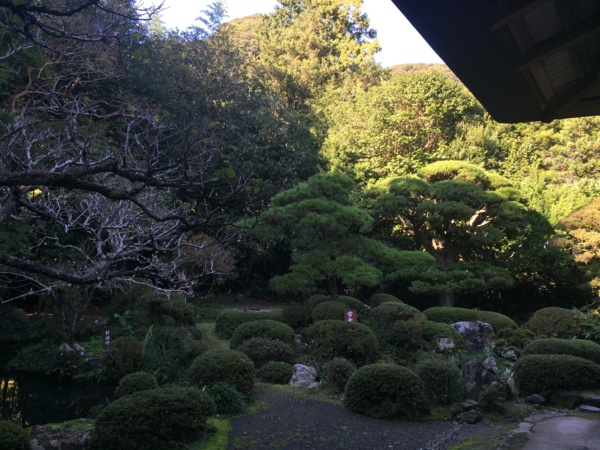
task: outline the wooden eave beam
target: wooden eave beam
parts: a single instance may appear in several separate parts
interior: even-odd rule
[[[539,61],[549,54],[556,51],[561,50],[600,32],[600,13],[592,16],[570,31],[552,37],[536,47],[531,51],[516,59],[513,64],[514,72],[519,72]]]
[[[600,82],[600,74],[596,74],[594,78],[579,82],[565,93],[559,96],[553,103],[543,110],[542,114],[541,121],[546,122],[550,122],[560,116],[578,102],[582,98],[586,97]]]
[[[556,0],[534,0],[526,5],[516,8],[511,11],[506,13],[502,18],[498,19],[491,25],[490,30],[492,31],[496,31],[504,26],[508,25],[512,22],[521,18],[525,15],[540,8],[545,6],[550,3],[552,3]]]

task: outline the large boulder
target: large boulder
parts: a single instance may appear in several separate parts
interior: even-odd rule
[[[490,357],[484,361],[472,360],[464,364],[461,371],[461,389],[463,398],[477,400],[483,387],[492,386],[499,387],[505,399],[507,396],[507,389],[505,384],[496,373],[497,371],[497,365],[494,359]]]
[[[317,371],[314,367],[301,364],[296,364],[293,366],[292,377],[289,384],[293,386],[310,387],[308,388],[318,387],[320,383],[316,381]]]
[[[488,323],[480,321],[473,322],[457,322],[450,325],[461,335],[464,340],[469,351],[474,352],[489,352],[494,349],[495,345],[492,339],[494,332],[493,327]]]

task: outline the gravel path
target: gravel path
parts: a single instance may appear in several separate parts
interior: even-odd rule
[[[259,401],[266,401],[269,406],[250,415],[233,419],[229,440],[228,450],[260,450],[265,449],[296,450],[371,449],[375,450],[390,449],[413,450],[442,450],[461,442],[475,434],[493,435],[498,432],[497,428],[481,423],[475,425],[461,424],[451,421],[438,421],[410,422],[399,420],[380,420],[353,413],[340,406],[325,402],[300,399],[293,393],[284,392],[265,385],[255,386],[255,398]]]

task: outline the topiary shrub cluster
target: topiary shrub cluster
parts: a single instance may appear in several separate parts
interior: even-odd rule
[[[217,413],[230,415],[239,414],[245,411],[246,407],[246,400],[244,395],[235,388],[235,386],[225,382],[218,382],[206,387],[204,391],[211,397],[215,404]]]
[[[281,321],[296,330],[309,326],[312,322],[312,317],[311,310],[308,306],[304,305],[288,305],[282,310],[281,315]]]
[[[292,377],[292,365],[284,362],[269,362],[260,368],[257,373],[258,378],[267,383],[278,384],[288,384]]]
[[[329,300],[320,303],[315,306],[312,311],[312,317],[313,321],[326,320],[344,320],[344,313],[348,308],[345,304],[340,301]]]
[[[307,331],[307,335],[312,345],[313,355],[316,359],[323,362],[328,361],[336,357],[343,357],[360,366],[376,361],[379,356],[379,345],[377,339],[371,330],[363,324],[342,321],[330,320],[324,320],[311,325]]]
[[[247,355],[254,363],[256,368],[259,368],[271,361],[292,363],[293,359],[293,350],[291,346],[283,342],[282,341],[258,337],[260,338],[252,338],[245,341],[238,347],[238,350]]]
[[[5,420],[0,420],[0,449],[5,450],[23,450],[28,442],[29,436],[29,432],[21,427],[12,422]]]
[[[340,357],[336,357],[326,364],[324,370],[324,377],[326,381],[335,386],[336,386],[339,392],[344,392],[347,382],[357,369],[351,362],[344,358]]]
[[[409,305],[402,303],[393,302],[391,303],[384,303],[372,309],[369,314],[368,324],[375,334],[382,346],[392,349],[393,351],[402,353],[406,351],[415,350],[419,345],[419,340],[422,328],[428,319],[417,309]]]
[[[516,374],[516,378],[521,395],[527,395],[535,393],[547,396],[556,390],[565,389],[591,389],[600,388],[600,366],[589,360],[575,356],[565,355],[529,355],[518,359],[513,368]]]
[[[445,354],[455,354],[466,348],[464,340],[458,331],[448,324],[444,323],[434,322],[429,320],[424,323],[421,329],[421,337],[424,343],[424,346],[429,348],[431,350],[439,351],[437,343],[438,343],[439,339],[450,339],[454,342],[455,348],[442,352]]]
[[[525,347],[522,352],[522,356],[531,355],[540,355],[555,354],[576,356],[590,360],[597,364],[600,364],[600,345],[594,342],[585,340],[577,340],[553,338],[544,338],[532,342]]]
[[[293,346],[294,340],[294,331],[290,326],[278,321],[265,319],[263,320],[257,320],[240,324],[233,334],[230,341],[230,349],[236,349],[246,340],[253,338],[259,337],[282,341],[283,342]]]
[[[243,353],[236,350],[217,348],[208,351],[197,357],[192,363],[187,373],[189,381],[195,386],[202,387],[219,382],[226,382],[234,386],[246,396],[250,396],[254,382],[255,370],[253,362]]]
[[[414,418],[427,413],[424,385],[415,373],[405,367],[389,364],[374,364],[365,366],[357,370],[348,381],[346,386],[344,404],[351,411],[377,418],[393,418],[397,417]]]
[[[252,321],[269,319],[270,320],[281,320],[281,312],[251,312],[227,310],[220,313],[215,320],[215,333],[222,339],[230,339],[237,327],[243,323]]]
[[[436,359],[428,359],[420,361],[415,367],[415,372],[423,383],[426,395],[430,402],[437,404],[449,404],[459,399],[461,391],[460,388],[460,371],[457,366],[448,360],[435,358]]]
[[[547,337],[570,338],[576,337],[580,335],[582,331],[577,318],[573,311],[564,308],[554,307],[548,307],[537,310],[526,323],[526,327],[533,332],[536,337]]]
[[[123,377],[120,381],[115,391],[115,397],[118,398],[137,392],[147,390],[158,388],[158,385],[156,379],[152,374],[145,372],[134,372]]]
[[[384,293],[377,293],[372,295],[368,301],[368,304],[372,307],[378,306],[384,303],[404,303],[400,299],[393,295]]]
[[[363,302],[355,298],[350,296],[340,295],[336,300],[343,303],[346,307],[346,309],[351,309],[356,310],[359,314],[365,311],[367,307]]]
[[[311,296],[304,302],[305,307],[306,306],[312,311],[313,308],[318,304],[325,301],[330,301],[334,299],[329,295],[321,294],[315,294]]]
[[[195,388],[179,387],[169,387],[138,392],[119,398],[105,407],[97,417],[90,444],[92,450],[150,450],[183,449],[188,448],[183,444],[197,440],[205,426],[207,418],[215,414],[215,404],[209,395]]]
[[[495,333],[502,329],[509,328],[515,329],[518,328],[516,322],[504,315],[499,313],[488,311],[473,310],[464,308],[450,307],[433,307],[422,312],[432,321],[451,324],[462,321],[480,321],[488,323],[493,326]]]

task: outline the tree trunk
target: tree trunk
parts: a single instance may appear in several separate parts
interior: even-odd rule
[[[446,306],[453,307],[454,305],[454,293],[452,292],[443,292],[445,293],[440,293],[440,306]]]
[[[338,291],[337,283],[337,279],[334,277],[328,280],[328,286],[331,297],[335,300],[337,300],[339,296]]]

